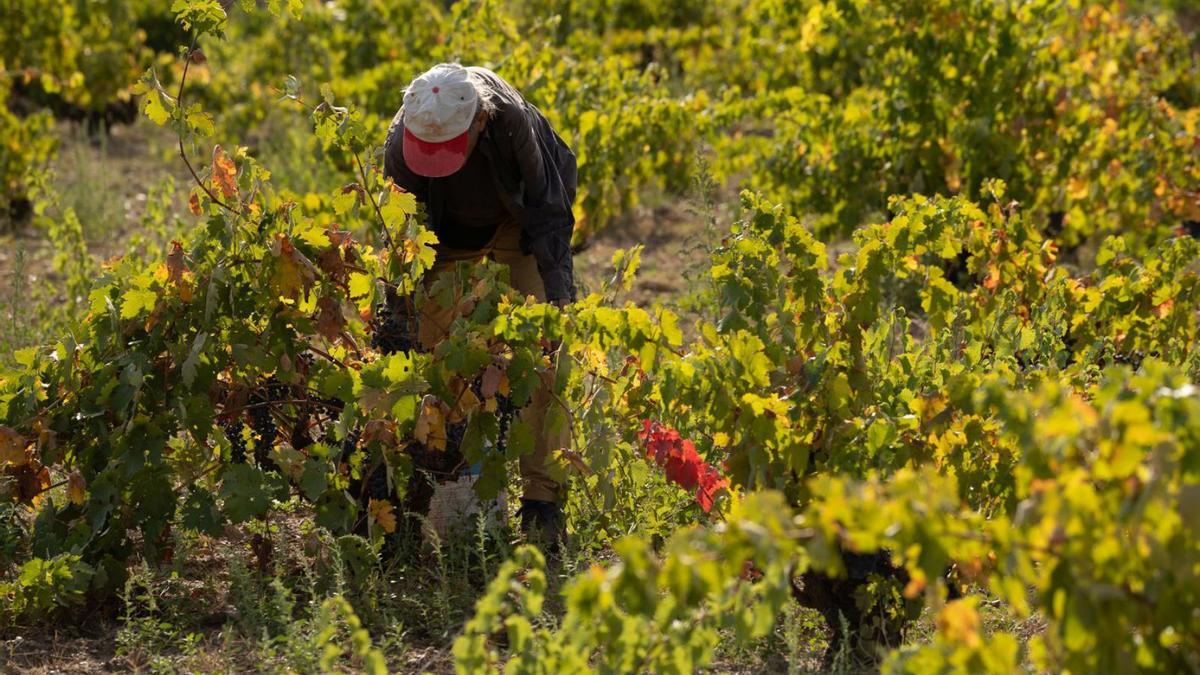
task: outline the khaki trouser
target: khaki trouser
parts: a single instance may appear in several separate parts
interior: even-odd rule
[[[553,452],[570,446],[571,437],[568,425],[556,430],[546,430],[546,418],[549,407],[557,404],[550,392],[552,378],[542,376],[542,385],[533,394],[529,403],[520,413],[520,419],[530,425],[534,432],[534,451],[519,458],[519,467],[525,499],[559,502],[563,496],[563,486],[552,475]],[[534,256],[522,253],[520,245],[521,230],[517,222],[503,224],[489,243],[480,250],[464,250],[437,245],[437,262],[424,279],[428,287],[443,273],[452,273],[457,263],[463,261],[479,262],[486,257],[495,262],[509,267],[511,284],[521,295],[533,295],[540,303],[545,301],[544,287]],[[455,319],[453,308],[443,308],[435,303],[426,303],[420,317],[418,338],[424,348],[430,350],[445,337],[445,332]]]

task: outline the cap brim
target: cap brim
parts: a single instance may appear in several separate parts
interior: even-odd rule
[[[403,157],[408,168],[416,174],[427,177],[442,177],[450,175],[459,170],[466,162],[469,132],[464,132],[458,136],[447,141],[436,143],[427,142],[418,138],[405,128],[403,139]]]

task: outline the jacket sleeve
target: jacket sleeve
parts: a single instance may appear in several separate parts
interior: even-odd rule
[[[538,111],[528,103],[506,111],[503,127],[513,148],[523,183],[522,226],[544,284],[548,301],[575,300],[575,291],[571,245],[574,221],[570,200],[561,176],[550,156],[554,149],[545,145],[544,138],[554,138],[548,124]]]
[[[403,160],[403,107],[394,117],[388,131],[384,147],[384,178],[390,178],[398,186],[414,195],[421,203],[428,204],[429,179],[416,174],[409,169]]]

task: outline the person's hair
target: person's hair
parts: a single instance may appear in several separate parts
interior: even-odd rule
[[[484,111],[488,118],[491,118],[496,111],[497,107],[493,91],[481,77],[474,72],[468,71],[468,76],[477,93],[478,103],[476,113],[480,110]]]

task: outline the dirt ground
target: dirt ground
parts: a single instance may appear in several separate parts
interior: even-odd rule
[[[173,177],[184,196],[186,169],[172,153],[174,138],[167,130],[146,123],[114,127],[106,138],[85,138],[74,123],[63,122],[57,127],[61,143],[51,169],[55,176],[51,184],[59,202],[51,211],[68,206],[75,207],[87,233],[92,254],[103,260],[122,254],[124,236],[139,227],[146,203],[148,189],[167,176]],[[44,279],[55,279],[51,263],[53,252],[46,234],[30,222],[13,232],[0,235],[0,278],[6,279],[11,274],[19,254],[24,254],[26,269]]]

